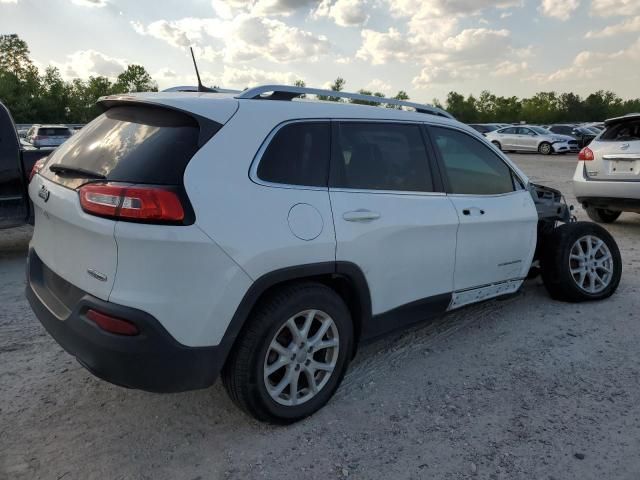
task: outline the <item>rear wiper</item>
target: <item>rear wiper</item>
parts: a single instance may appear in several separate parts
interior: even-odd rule
[[[89,178],[102,179],[107,179],[104,175],[81,168],[77,167],[67,166],[59,164],[54,164],[49,167],[49,170],[57,174],[66,175],[75,175]]]

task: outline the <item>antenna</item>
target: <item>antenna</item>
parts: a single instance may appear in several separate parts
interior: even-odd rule
[[[203,86],[201,80],[193,49],[194,48],[190,47],[190,50],[194,66],[195,69],[198,82],[198,92],[216,92],[216,90]]]

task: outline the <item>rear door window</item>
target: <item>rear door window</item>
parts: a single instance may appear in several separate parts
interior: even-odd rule
[[[491,195],[507,193],[515,190],[513,175],[509,166],[488,147],[472,136],[457,130],[440,127],[428,127],[433,136],[434,142],[440,153],[449,185],[450,193],[457,194],[484,195]]]
[[[257,170],[257,175],[260,180],[272,183],[318,187],[327,187],[329,167],[330,147],[330,122],[299,122],[283,126],[272,139],[260,160]]]
[[[166,185],[182,185],[184,171],[188,162],[199,148],[199,126],[196,119],[184,113],[158,107],[136,106],[120,106],[109,109],[74,135],[55,151],[41,173],[59,183],[74,188],[86,182],[86,178],[82,179],[77,176],[57,175],[50,171],[49,167],[55,164],[72,168],[78,168],[104,177],[110,181],[116,181]]]
[[[38,136],[60,136],[67,137],[71,135],[70,129],[66,128],[38,128]]]
[[[338,128],[332,157],[331,176],[331,187],[370,190],[433,192],[434,186],[426,149],[420,126],[416,124],[388,123],[371,122],[367,123],[353,122],[340,122]]]

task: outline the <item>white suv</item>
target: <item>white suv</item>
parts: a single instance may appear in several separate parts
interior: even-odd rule
[[[29,256],[27,295],[35,312],[50,334],[96,376],[124,386],[162,392],[208,387],[221,372],[225,387],[239,406],[260,420],[287,424],[309,415],[325,404],[337,388],[360,342],[452,309],[516,291],[539,258],[548,289],[554,297],[575,301],[604,298],[612,294],[620,281],[621,261],[615,242],[605,230],[592,223],[569,223],[569,212],[558,191],[530,184],[525,175],[479,134],[436,108],[389,99],[295,87],[265,86],[238,93],[159,93],[108,97],[99,101],[105,111],[38,166],[28,189],[35,208],[35,228]],[[415,111],[293,99],[314,93],[412,107]]]
[[[583,206],[592,220],[602,223],[612,223],[624,212],[640,213],[640,114],[631,114],[621,117],[613,118],[605,121],[605,129],[586,147],[581,150],[573,181],[574,192],[577,199]]]

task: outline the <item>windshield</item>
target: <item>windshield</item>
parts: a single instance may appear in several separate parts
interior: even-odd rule
[[[534,126],[530,126],[529,128],[539,134],[549,134],[549,132],[543,128],[542,127]]]

